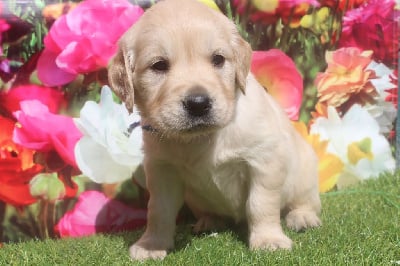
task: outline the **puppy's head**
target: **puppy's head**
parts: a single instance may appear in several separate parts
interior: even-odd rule
[[[132,108],[134,99],[141,113],[143,120],[153,128],[165,136],[178,137],[191,137],[207,134],[227,125],[234,117],[238,93],[245,93],[246,79],[250,68],[251,52],[250,45],[241,38],[234,24],[222,14],[194,0],[166,0],[160,2],[149,9],[135,25],[124,34],[119,43],[119,51],[111,62],[109,69],[109,79],[112,87],[126,104],[128,108]]]

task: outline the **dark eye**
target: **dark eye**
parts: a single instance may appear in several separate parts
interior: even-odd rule
[[[151,69],[154,71],[161,72],[165,72],[169,70],[169,62],[167,60],[163,59],[157,61],[151,65]]]
[[[219,54],[214,54],[212,57],[212,63],[215,67],[219,67],[219,68],[223,66],[225,62],[225,57]]]

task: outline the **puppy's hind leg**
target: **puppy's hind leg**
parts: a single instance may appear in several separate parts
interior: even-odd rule
[[[318,163],[312,150],[308,147],[305,147],[301,150],[305,153],[303,158],[308,158],[307,161],[303,161],[299,170],[296,174],[297,178],[293,178],[295,181],[291,193],[293,197],[290,202],[288,202],[285,208],[287,212],[286,219],[286,223],[288,227],[296,231],[300,231],[307,228],[317,227],[321,225],[321,222],[318,216],[321,209],[321,204],[319,195],[318,180]]]
[[[318,216],[321,209],[321,204],[319,195],[318,178],[318,163],[317,158],[312,148],[301,139],[298,138],[299,151],[301,152],[299,159],[300,161],[296,173],[291,173],[293,182],[289,190],[288,194],[292,196],[290,201],[286,204],[285,209],[287,213],[286,218],[286,223],[288,227],[296,231],[300,231],[307,228],[316,227],[320,226],[321,222]]]
[[[175,174],[175,170],[166,166],[154,165],[145,165],[146,171],[147,185],[150,195],[148,206],[147,225],[145,232],[139,240],[135,244],[130,247],[130,255],[133,260],[158,259],[162,259],[166,256],[168,251],[174,247],[174,239],[176,224],[176,218],[179,210],[183,204],[183,185],[180,180]]]
[[[289,206],[289,210],[285,218],[287,226],[293,230],[300,231],[309,228],[317,227],[321,225],[321,222],[318,216],[321,207],[320,200],[318,195],[310,195],[306,201],[298,203],[295,203],[291,206]]]

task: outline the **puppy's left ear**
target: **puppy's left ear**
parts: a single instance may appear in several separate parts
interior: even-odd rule
[[[250,70],[252,51],[250,44],[247,42],[237,33],[237,35],[234,41],[234,46],[235,68],[236,75],[235,79],[236,85],[245,95],[246,80]]]

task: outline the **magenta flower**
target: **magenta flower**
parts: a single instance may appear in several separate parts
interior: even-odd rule
[[[68,212],[63,216],[55,227],[55,231],[58,232],[61,237],[80,237],[102,232],[114,232],[133,229],[144,226],[146,223],[146,210],[130,208],[121,202],[107,198],[104,194],[97,191],[84,191],[79,197],[78,201],[72,210]]]
[[[356,9],[351,10],[345,13],[343,20],[343,28],[341,37],[339,43],[340,47],[357,47],[363,50],[371,50],[374,52],[373,59],[379,62],[382,62],[387,65],[396,65],[398,56],[398,51],[400,34],[399,29],[400,17],[400,13],[394,9],[395,5],[395,0],[370,0],[369,2]]]
[[[251,70],[257,79],[278,102],[279,102],[286,112],[290,119],[297,120],[299,116],[299,111],[301,106],[303,90],[303,80],[294,63],[290,57],[280,50],[276,49],[272,49],[267,51],[254,51],[252,57]]]
[[[44,39],[45,48],[38,62],[37,66],[39,79],[45,84],[49,86],[63,85],[75,79],[78,74],[92,72],[107,66],[109,60],[115,54],[117,47],[117,41],[130,26],[137,21],[144,11],[138,6],[131,5],[127,0],[86,0],[68,13],[57,19]]]
[[[18,144],[26,148],[44,152],[55,150],[62,159],[67,163],[77,168],[74,153],[74,149],[77,142],[82,136],[80,132],[76,127],[71,117],[54,114],[49,111],[48,107],[36,100],[28,100],[20,103],[21,110],[14,112],[14,114],[19,124],[14,130],[13,135],[13,141]]]

